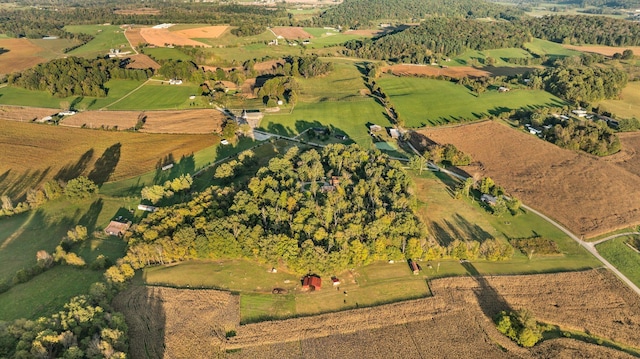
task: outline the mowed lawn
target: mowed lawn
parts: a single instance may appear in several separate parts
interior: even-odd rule
[[[524,44],[524,48],[525,48],[532,53],[540,56],[544,55],[551,58],[557,58],[575,56],[580,56],[581,52],[565,48],[560,44],[553,42],[545,40],[534,38],[532,41]]]
[[[110,49],[119,49],[121,52],[132,51],[122,29],[116,25],[70,25],[65,27],[65,30],[74,33],[83,33],[92,35],[94,38],[86,44],[68,53],[71,56],[80,56],[90,58],[106,55]]]
[[[502,49],[497,49],[480,51],[470,50],[467,51],[453,59],[452,63],[447,63],[447,65],[461,65],[468,66],[473,64],[473,59],[478,61],[477,65],[487,65],[485,60],[489,57],[493,58],[495,62],[494,66],[501,66],[511,67],[518,66],[505,61],[510,58],[532,58],[533,56],[526,50],[518,48],[506,48]]]
[[[598,106],[606,111],[610,112],[621,118],[632,118],[634,117],[640,119],[640,82],[636,81],[634,82],[629,82],[625,88],[623,89],[619,100],[605,100],[598,103]]]
[[[560,106],[564,104],[560,99],[547,92],[539,90],[523,90],[515,89],[505,93],[501,93],[496,90],[489,90],[478,96],[465,87],[448,81],[410,77],[401,77],[386,75],[376,80],[380,85],[398,112],[404,119],[407,126],[412,127],[420,127],[462,122],[466,122],[512,110],[527,107]]]
[[[330,101],[315,103],[298,103],[291,114],[283,113],[267,115],[261,122],[261,128],[269,132],[290,136],[294,136],[311,127],[332,126],[335,131],[346,134],[351,140],[367,149],[372,147],[372,140],[368,132],[367,123],[377,124],[384,127],[392,126],[384,114],[384,109],[371,98],[365,98],[358,101]]]
[[[599,253],[601,255],[612,264],[634,283],[638,286],[640,286],[640,254],[627,245],[629,238],[627,237],[620,237],[602,243],[596,246]]]
[[[203,108],[205,104],[200,96],[201,90],[198,85],[194,84],[171,85],[166,81],[150,81],[142,87],[120,101],[109,105],[109,110],[153,110]],[[198,96],[193,101],[189,97],[193,95]],[[196,105],[190,106],[193,102]],[[209,102],[206,102],[207,107]]]
[[[71,96],[63,98],[52,96],[49,92],[43,91],[34,91],[12,86],[0,88],[0,104],[23,106],[33,106],[60,109],[64,105],[68,106],[70,105],[75,109],[89,110],[101,108],[116,101],[136,88],[144,82],[131,80],[121,80],[115,79],[107,82],[104,87],[108,89],[107,97],[93,97]]]

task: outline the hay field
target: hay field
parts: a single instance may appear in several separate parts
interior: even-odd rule
[[[134,69],[146,69],[150,68],[156,70],[162,66],[148,56],[143,54],[137,54],[129,57],[130,63],[125,68]]]
[[[19,71],[30,68],[42,62],[46,61],[46,59],[37,55],[45,50],[25,38],[20,39],[6,38],[8,39],[0,39],[0,47],[9,51],[5,52],[0,52],[0,74],[8,74],[15,71]]]
[[[490,72],[480,69],[468,66],[462,66],[443,68],[439,66],[403,64],[400,64],[384,67],[380,71],[385,72],[390,69],[395,75],[412,75],[441,76],[447,76],[452,78],[473,77],[487,77],[491,75]]]
[[[225,118],[223,114],[215,110],[185,110],[181,111],[89,111],[81,112],[73,116],[67,117],[61,122],[61,126],[77,127],[100,128],[102,127],[110,129],[126,130],[134,127],[140,116],[146,116],[145,124],[139,132],[173,134],[205,134],[221,131],[221,125]]]
[[[588,52],[600,54],[607,56],[612,56],[616,53],[621,53],[625,50],[629,49],[633,51],[634,54],[640,54],[640,46],[614,47],[610,46],[596,45],[584,45],[580,46],[564,44],[562,46],[565,48],[572,50],[584,52]]]
[[[189,155],[216,143],[216,137],[208,135],[187,135],[147,134],[72,128],[8,121],[0,121],[0,152],[2,156],[0,163],[0,195],[6,194],[15,199],[22,197],[28,189],[33,188],[52,178],[59,178],[65,180],[76,177],[81,174],[87,175],[93,172],[101,175],[103,181],[111,181],[134,177],[154,169],[159,160],[168,155],[178,158]],[[102,158],[100,169],[95,167],[95,163]]]
[[[148,28],[141,28],[140,31],[140,35],[144,38],[147,43],[157,46],[164,47],[168,45],[188,46],[207,47],[211,47],[211,46],[182,36],[174,32],[170,32],[169,30],[164,28],[160,29]]]
[[[610,349],[563,338],[544,342],[531,349],[520,348],[498,332],[490,319],[498,310],[527,308],[533,312],[537,320],[566,329],[589,332],[594,335],[636,347],[640,346],[640,341],[635,334],[640,327],[640,300],[608,271],[603,269],[581,272],[523,276],[483,277],[463,277],[439,279],[430,282],[435,297],[376,307],[274,322],[267,322],[238,326],[237,335],[227,341],[226,350],[234,350],[228,357],[276,358],[281,357],[310,358],[341,357],[419,357],[425,353],[445,358],[475,357],[510,358],[530,358],[567,357],[578,350],[587,357],[631,358],[629,355]]]
[[[575,233],[591,237],[640,223],[640,188],[636,185],[640,179],[637,173],[633,173],[622,166],[583,153],[566,150],[526,133],[495,122],[483,122],[464,126],[421,130],[419,133],[439,143],[451,143],[472,156],[477,165],[464,169],[471,175],[478,173],[492,178],[525,203],[537,209],[558,221]]]
[[[275,27],[271,29],[277,36],[281,36],[285,38],[290,40],[297,39],[306,39],[313,38],[313,36],[302,28],[298,27]]]
[[[230,26],[207,26],[205,27],[200,27],[189,29],[174,31],[172,32],[180,36],[191,39],[194,38],[217,38],[221,36]]]
[[[141,44],[146,43],[146,42],[145,38],[141,35],[141,28],[127,28],[123,31],[125,36],[132,46],[137,47]]]
[[[620,99],[610,100],[605,100],[598,103],[599,107],[613,113],[620,118],[640,118],[640,81],[636,81],[632,82],[629,82],[621,92]]]
[[[239,321],[238,314],[238,297],[225,292],[210,290],[182,290],[158,287],[132,286],[115,298],[113,304],[117,311],[124,312],[129,329],[130,346],[129,353],[132,358],[212,358],[220,355],[226,332],[235,329]]]
[[[28,122],[48,116],[52,115],[58,112],[57,110],[49,108],[36,108],[32,107],[12,106],[0,106],[0,119],[4,120],[8,120],[24,122]]]

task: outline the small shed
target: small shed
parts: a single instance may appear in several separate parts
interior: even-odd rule
[[[511,90],[508,87],[500,86],[498,89],[499,92],[507,92]]]
[[[389,129],[389,133],[392,138],[394,139],[398,139],[400,136],[399,131],[397,129],[391,128],[393,129]]]
[[[162,166],[161,170],[164,171],[168,170],[174,167],[174,165],[175,164],[172,163]]]
[[[489,194],[482,194],[481,199],[481,201],[487,203],[487,204],[492,206],[496,204],[496,199],[497,198]]]
[[[304,277],[302,281],[302,290],[309,291],[321,290],[321,278],[318,276],[309,274]]]
[[[131,224],[131,222],[125,222],[111,221],[107,227],[105,229],[105,233],[112,236],[123,236],[126,231],[127,231]]]
[[[418,275],[421,269],[421,268],[418,263],[413,260],[409,259],[408,262],[408,264],[414,275]]]
[[[138,210],[140,210],[150,212],[154,212],[158,210],[158,207],[148,205],[140,204],[138,206]]]
[[[375,125],[369,125],[370,132],[377,132],[382,130],[382,127],[378,125],[373,124]]]

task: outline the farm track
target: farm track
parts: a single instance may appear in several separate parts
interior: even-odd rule
[[[115,101],[99,109],[99,111],[105,110],[109,107],[123,100],[132,94],[137,91],[152,80],[153,79],[149,79],[143,83],[125,95],[121,97]]]

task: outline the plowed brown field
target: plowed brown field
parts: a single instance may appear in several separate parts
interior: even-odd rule
[[[140,69],[146,69],[150,68],[156,70],[162,66],[148,56],[143,54],[137,54],[129,57],[130,61],[125,68]]]
[[[630,172],[640,176],[640,132],[631,132],[627,133],[618,133],[622,146],[622,150],[617,154],[605,158],[606,161],[617,164]]]
[[[228,28],[228,26],[208,26],[206,27],[202,27],[184,30],[174,31],[173,33],[186,38],[217,38],[223,34]]]
[[[276,35],[284,37],[286,39],[292,40],[295,39],[307,39],[314,37],[303,29],[304,28],[297,27],[275,27],[271,29]]]
[[[139,45],[147,42],[143,36],[141,34],[141,28],[127,28],[124,32],[125,36],[131,44],[131,45],[135,47],[139,46]]]
[[[269,71],[275,69],[279,65],[284,65],[285,61],[283,60],[268,60],[270,61],[266,61],[255,63],[254,66],[254,70],[261,72],[264,71]]]
[[[150,357],[142,349],[152,350],[153,357],[185,358],[204,355],[237,358],[376,358],[384,357],[493,358],[573,358],[575,354],[583,358],[632,358],[627,354],[610,349],[565,338],[546,341],[530,349],[521,348],[497,331],[491,319],[500,310],[530,309],[539,321],[578,331],[583,331],[633,347],[640,347],[637,333],[640,328],[640,299],[605,268],[581,272],[520,276],[444,278],[430,281],[434,297],[374,307],[286,320],[239,325],[237,298],[217,291],[183,290],[149,287],[133,287],[119,295],[114,302],[117,309],[125,313],[130,330],[131,354],[134,359]],[[237,336],[227,339],[222,336],[230,329],[236,330]]]
[[[131,128],[135,126],[140,116],[146,116],[146,120],[144,125],[140,132],[157,133],[190,134],[204,134],[216,132],[220,132],[222,123],[224,120],[224,115],[218,111],[214,110],[186,110],[182,111],[147,111],[143,112],[137,111],[86,111],[66,118],[60,123],[64,126],[98,128],[102,127],[123,130]]]
[[[43,117],[53,115],[59,111],[54,109],[48,108],[35,108],[31,107],[11,106],[0,106],[0,119],[5,120],[10,120],[24,122],[31,122],[31,121],[43,118]]]
[[[45,50],[27,39],[23,38],[20,39],[0,39],[0,49],[4,49],[7,52],[0,51],[0,74],[8,74],[15,71],[20,71],[34,66],[39,63],[46,61],[46,59],[36,55]]]
[[[382,68],[382,72],[386,72],[389,68],[395,75],[414,75],[437,76],[445,76],[453,78],[461,78],[466,76],[471,77],[486,77],[491,75],[491,73],[480,69],[466,66],[442,68],[438,66],[424,65],[419,65],[401,64]]]
[[[562,45],[563,47],[574,50],[585,52],[589,52],[601,54],[607,56],[612,56],[616,53],[621,53],[625,50],[628,49],[632,50],[634,54],[640,54],[640,46],[618,47],[605,46],[595,45],[586,45],[582,46],[568,45]]]
[[[182,36],[165,28],[158,29],[150,28],[140,28],[140,33],[147,43],[157,46],[163,47],[169,45],[211,47],[211,46]]]
[[[640,152],[636,149],[627,167],[580,152],[565,150],[529,134],[495,122],[483,122],[464,126],[420,130],[419,133],[438,143],[451,143],[472,156],[477,164],[463,169],[471,175],[476,173],[490,177],[524,202],[557,220],[575,233],[590,237],[640,223],[640,176],[632,171],[639,159],[635,154]],[[633,142],[637,146],[638,142],[628,141],[628,145]]]

